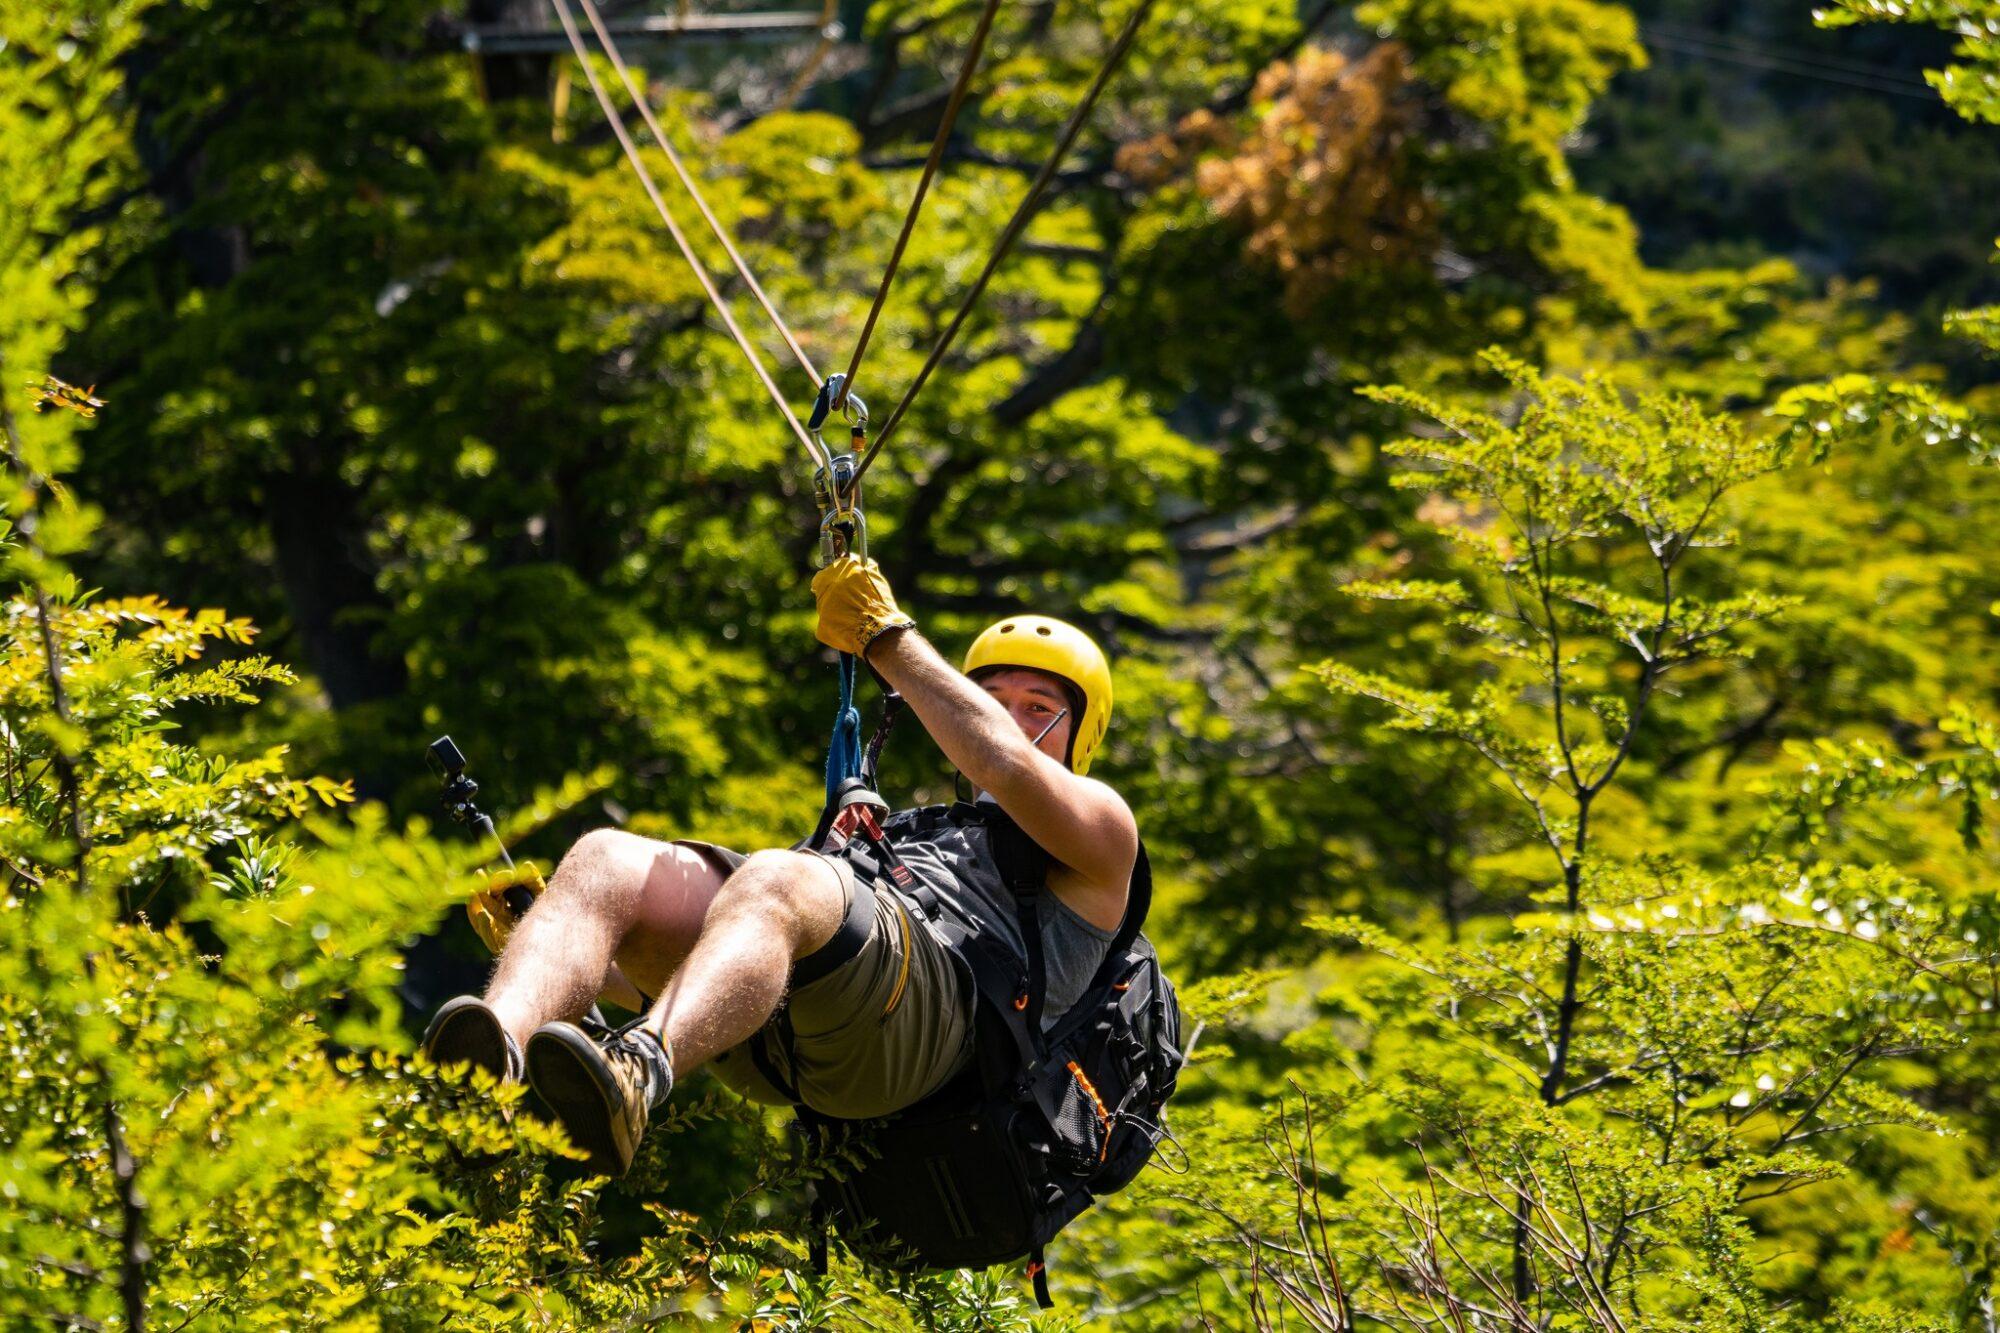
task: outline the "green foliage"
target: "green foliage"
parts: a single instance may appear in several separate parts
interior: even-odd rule
[[[119,66],[142,36],[141,18],[152,6],[150,0],[107,3],[75,2],[9,7],[0,16],[0,107],[5,109],[7,130],[0,156],[0,265],[0,363],[6,367],[10,396],[19,390],[18,378],[45,370],[62,338],[80,324],[93,290],[90,277],[101,270],[106,243],[138,220],[115,209],[133,154],[116,111],[124,90]]]
[[[1922,385],[1896,383],[1882,384],[1864,375],[1847,375],[1825,385],[1800,386],[1784,394],[1770,411],[1790,423],[1790,429],[1803,440],[1828,438],[1840,429],[1861,426],[1881,434],[1891,444],[1932,446],[1946,442],[1959,443],[1983,459],[1991,456],[1991,448],[1980,432],[1977,418],[1961,407],[1942,401],[1934,391]]]
[[[1981,197],[1968,139],[1912,139],[1840,102],[1791,153],[1730,105],[1668,117],[1651,211],[1629,214],[1575,177],[1611,81],[1645,62],[1632,13],[1586,0],[1385,0],[1355,8],[1163,0],[1023,242],[870,477],[874,543],[905,601],[945,647],[1020,606],[1086,622],[1117,656],[1120,713],[1100,771],[1134,803],[1162,874],[1153,926],[1202,1034],[1155,1171],[1064,1236],[1053,1273],[1076,1322],[1116,1328],[1390,1325],[1848,1330],[1979,1327],[2000,1216],[1990,1022],[1992,725],[1999,501],[1982,396],[1916,354],[1869,284],[1820,283],[1827,256],[1772,243],[1703,170],[1865,175],[1850,216],[1812,237],[1909,309],[1955,250],[1912,246]],[[160,6],[88,0],[0,18],[0,406],[46,370],[105,384],[101,419],[25,413],[9,424],[1,831],[0,1028],[26,1073],[0,1101],[0,1304],[10,1318],[120,1324],[133,1274],[155,1325],[1041,1327],[1011,1276],[802,1275],[801,1173],[762,1114],[706,1094],[679,1101],[624,1184],[576,1180],[553,1132],[409,1061],[410,998],[443,984],[410,942],[448,922],[474,868],[430,837],[415,744],[448,729],[474,754],[506,835],[553,857],[602,811],[647,834],[782,846],[810,821],[832,686],[806,621],[807,477],[562,59],[536,77],[432,44],[418,3]],[[977,6],[878,3],[793,110],[758,91],[801,53],[725,61],[639,47],[646,94],[822,372],[845,363]],[[1006,8],[862,374],[878,408],[899,396],[1128,11],[1067,1]],[[1975,5],[1854,6],[1837,14],[1950,24],[1965,45],[1940,87],[1980,117],[1990,35]],[[885,774],[898,799],[944,799],[949,772],[906,728]],[[1693,266],[1653,270],[1659,202],[1695,199]],[[813,389],[737,304],[800,406]]]
[[[1967,119],[2000,123],[2000,15],[1990,0],[1836,0],[1833,7],[1817,12],[1821,22],[1831,26],[1884,21],[1928,24],[1946,29],[1959,39],[1954,52],[1961,62],[1930,74],[1929,80],[1948,104]]]
[[[477,881],[467,860],[373,803],[353,809],[350,783],[290,773],[283,745],[223,735],[198,714],[296,684],[291,670],[251,651],[251,622],[215,610],[185,611],[156,596],[105,597],[86,591],[64,562],[105,539],[97,518],[57,479],[76,423],[61,413],[17,418],[0,399],[8,485],[0,511],[0,557],[10,594],[0,614],[0,1039],[13,1057],[0,1123],[0,1307],[10,1322],[69,1327],[601,1327],[609,1319],[694,1325],[799,1309],[799,1245],[771,1229],[749,1200],[798,1194],[796,1169],[754,1116],[692,1093],[656,1126],[645,1162],[616,1192],[576,1174],[561,1135],[522,1111],[519,1091],[439,1076],[408,1059],[401,1001],[405,949]],[[132,152],[114,71],[138,36],[133,7],[88,7],[7,21],[0,139],[42,157],[10,164],[46,182],[48,213],[16,214],[0,260],[0,364],[9,376],[39,372],[122,238],[74,223],[124,181]],[[888,1327],[1027,1327],[1019,1294],[992,1279],[875,1282],[848,1274],[812,1288],[809,1299]],[[657,1204],[670,1158],[692,1129],[712,1137],[719,1125],[770,1167],[708,1216]],[[597,672],[607,690],[654,678],[640,711],[699,769],[721,767],[686,716],[686,691],[730,688],[730,660],[708,655],[708,675],[690,681],[673,658]],[[517,838],[564,814],[603,779],[565,782],[508,823]],[[241,437],[255,459],[317,409],[287,425],[254,422]],[[646,1224],[622,1249],[582,1248],[634,1213]],[[350,399],[335,412],[366,435],[380,425],[373,406]],[[221,399],[187,413],[167,403],[164,429],[213,418]],[[244,388],[232,365],[215,364],[211,382]],[[60,133],[61,115],[81,113],[87,133]],[[334,356],[336,326],[317,351]]]
[[[1475,589],[1457,581],[1367,581],[1350,589],[1363,598],[1429,606],[1466,635],[1483,667],[1463,670],[1479,684],[1464,701],[1330,661],[1315,670],[1331,688],[1386,703],[1400,714],[1395,726],[1465,743],[1486,760],[1529,807],[1544,838],[1566,869],[1574,867],[1590,806],[1623,765],[1655,691],[1667,675],[1735,655],[1735,631],[1780,609],[1782,600],[1755,591],[1717,600],[1690,595],[1676,574],[1691,553],[1726,541],[1720,506],[1731,492],[1785,465],[1795,450],[1782,436],[1752,438],[1730,418],[1707,415],[1685,400],[1650,394],[1629,402],[1619,387],[1600,380],[1554,381],[1496,351],[1485,358],[1520,397],[1507,418],[1448,406],[1400,388],[1370,391],[1376,399],[1427,413],[1443,429],[1390,450],[1420,466],[1397,481],[1433,490]],[[1552,788],[1569,804],[1552,812],[1543,799]],[[1520,717],[1523,705],[1545,717],[1532,728]]]
[[[1832,27],[1872,21],[1919,23],[1942,27],[1959,38],[1953,54],[1961,61],[1927,73],[1927,79],[1950,107],[1968,120],[2000,125],[2000,6],[1988,0],[1838,0],[1833,8],[1817,12],[1820,22]],[[2000,315],[1992,308],[1957,312],[1947,317],[1947,328],[1970,338],[1992,352],[2000,352]]]
[[[1466,747],[1528,816],[1521,843],[1537,855],[1492,860],[1492,874],[1518,879],[1523,902],[1479,921],[1458,944],[1386,928],[1362,917],[1322,918],[1315,927],[1364,948],[1316,999],[1317,1018],[1286,1039],[1292,1093],[1260,1116],[1203,1115],[1188,1141],[1215,1166],[1164,1199],[1211,1257],[1224,1255],[1249,1286],[1233,1290],[1262,1328],[1293,1314],[1325,1324],[1484,1315],[1504,1327],[1535,1327],[1542,1309],[1575,1328],[1863,1328],[1886,1316],[1829,1283],[1790,1309],[1808,1275],[1760,1272],[1760,1228],[1784,1228],[1790,1200],[1848,1186],[1845,1144],[1950,1124],[1898,1071],[1910,1062],[1949,1059],[1991,1000],[1986,915],[1859,848],[1737,855],[1711,870],[1663,851],[1626,850],[1634,818],[1615,798],[1658,693],[1690,693],[1742,652],[1742,631],[1783,611],[1785,599],[1752,589],[1721,599],[1690,594],[1699,565],[1719,563],[1734,494],[1814,454],[1812,443],[1707,414],[1685,400],[1548,377],[1496,353],[1487,359],[1512,391],[1501,413],[1457,407],[1399,388],[1375,396],[1425,413],[1436,427],[1396,448],[1453,545],[1458,578],[1367,579],[1348,588],[1370,602],[1418,608],[1454,630],[1428,674],[1473,683],[1461,694],[1330,661],[1315,670],[1327,687],[1388,706],[1389,727]],[[1822,762],[1768,811],[1782,827],[1822,828],[1835,807],[1926,788],[1991,790],[1990,729],[1963,715],[1949,729],[1969,746],[1965,758],[1890,766],[1864,748],[1827,774]],[[1929,1257],[1927,1294],[1899,1290],[1898,1326],[1945,1327],[1957,1278]]]
[[[1632,7],[1653,60],[1644,71],[1621,76],[1594,106],[1573,162],[1583,187],[1628,209],[1639,229],[1647,263],[1674,271],[1751,269],[1779,259],[1814,279],[1863,288],[1874,326],[1889,309],[1911,318],[1916,332],[1900,339],[1899,357],[1936,362],[1958,383],[1984,377],[1977,350],[1937,329],[1942,312],[1995,299],[1991,238],[1983,202],[2000,189],[2000,159],[1992,151],[1992,127],[1958,121],[1920,85],[1923,71],[1945,59],[1950,40],[1906,26],[1816,26],[1813,6],[1758,0],[1718,8],[1698,0],[1638,0]],[[1845,359],[1841,371],[1877,363]]]
[[[251,627],[216,613],[190,614],[152,600],[63,600],[28,582],[0,619],[1,865],[8,893],[0,917],[0,1034],[16,1072],[1,1103],[0,1307],[21,1318],[80,1327],[191,1321],[208,1326],[513,1327],[530,1318],[570,1328],[622,1317],[693,1325],[762,1311],[785,1327],[822,1327],[810,1310],[849,1309],[892,1328],[1027,1328],[1019,1293],[993,1279],[798,1282],[798,1245],[759,1221],[749,1199],[799,1191],[801,1178],[751,1115],[712,1093],[679,1101],[649,1137],[649,1153],[615,1198],[659,1199],[677,1139],[722,1119],[771,1164],[713,1218],[642,1203],[650,1222],[635,1253],[581,1253],[612,1195],[562,1164],[578,1154],[485,1075],[441,1077],[401,1055],[401,950],[475,882],[465,859],[369,805],[341,819],[347,784],[286,775],[281,748],[233,759],[174,739],[189,706],[255,702],[253,690],[291,677],[258,657],[203,664],[214,643],[247,643]],[[549,819],[590,789],[581,783],[544,800],[535,817]]]
[[[1575,131],[1616,72],[1644,63],[1630,10],[1587,0],[1379,0],[1360,9],[1359,20],[1417,50],[1416,72],[1440,90],[1449,106],[1476,121],[1501,128],[1523,164],[1539,166],[1551,184],[1568,180],[1562,142]]]

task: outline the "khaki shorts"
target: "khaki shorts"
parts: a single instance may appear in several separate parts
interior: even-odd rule
[[[882,1116],[910,1105],[941,1086],[968,1063],[972,1033],[972,985],[958,962],[887,885],[860,880],[845,858],[825,857],[841,879],[847,909],[842,928],[827,946],[795,964],[792,989],[773,1021],[747,1042],[722,1054],[710,1065],[725,1084],[744,1098],[787,1106],[796,1100],[825,1115],[855,1119]]]

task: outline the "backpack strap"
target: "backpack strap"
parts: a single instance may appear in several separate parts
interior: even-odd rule
[[[1039,1015],[1039,999],[1046,985],[1040,934],[1033,907],[1036,896],[1045,890],[1051,857],[996,805],[977,807],[980,818],[988,825],[995,861],[1021,912],[1024,944],[1028,950],[1035,1012]],[[1085,989],[1090,990],[1107,981],[1125,952],[1136,942],[1149,915],[1153,891],[1149,857],[1142,838],[1138,844],[1125,910],[1102,963]]]
[[[1017,918],[1026,951],[1028,967],[1023,995],[1017,999],[1017,1008],[1021,1009],[1024,1022],[1039,1044],[1047,985],[1045,951],[1041,930],[1036,893],[1015,893]]]
[[[1045,1258],[1045,1247],[1037,1245],[1032,1252],[1025,1273],[1031,1280],[1038,1306],[1043,1310],[1052,1309],[1054,1305],[1049,1291]]]
[[[1152,895],[1152,879],[1148,855],[1142,842],[1138,850],[1128,894],[1126,911],[1101,963],[1081,993],[1086,997],[1108,985],[1139,936],[1150,907]],[[1069,1011],[1048,1038],[1049,1046],[1059,1045],[1100,1011],[1080,1002]]]
[[[1122,955],[1137,941],[1149,913],[1152,900],[1152,874],[1148,855],[1142,838],[1139,843],[1129,886],[1125,912],[1103,961],[1085,989],[1089,991],[1108,981]]]
[[[765,1027],[752,1035],[743,1045],[758,1073],[796,1108],[804,1104],[795,1084],[779,1069],[766,1042],[775,1039],[784,1045],[788,1057],[793,1056],[793,1032],[788,1011],[780,1010]]]
[[[1047,1052],[1039,1030],[1039,1015],[1045,984],[1038,929],[1030,931],[1030,976],[1024,980],[1012,952],[940,911],[935,894],[915,876],[905,895],[915,899],[935,935],[969,970],[974,991],[987,1002],[1014,1045],[1024,1074],[1038,1070]],[[997,834],[1003,828],[1013,830],[1019,842],[1002,850],[1004,838],[988,840],[1002,877],[1021,904],[1023,888],[1033,881],[1026,900],[1032,913],[1032,900],[1046,874],[1047,855],[1015,827],[996,806],[989,810],[962,802],[948,808],[932,807],[918,812],[913,827],[933,836],[945,827],[963,822],[979,822]],[[884,838],[882,851],[892,859],[896,854]],[[1035,924],[1031,915],[1024,928]],[[1031,1010],[1036,1021],[1027,1021]]]
[[[933,930],[948,949],[962,960],[970,971],[974,989],[985,1001],[989,1010],[1000,1015],[1000,1024],[1014,1044],[1024,1073],[1038,1070],[1046,1053],[1039,1034],[1025,1022],[1027,1003],[1023,998],[1017,966],[1009,953],[980,936],[969,933],[955,921],[944,919],[938,921]]]
[[[1023,991],[1012,1002],[1036,1045],[1041,1046],[1041,1023],[1047,988],[1045,949],[1040,927],[1039,898],[1045,892],[1051,859],[1046,851],[995,806],[991,812],[982,811],[982,819],[988,830],[988,844],[1001,877],[1013,897],[1028,966]]]

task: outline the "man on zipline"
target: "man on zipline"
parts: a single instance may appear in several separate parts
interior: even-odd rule
[[[649,1117],[678,1080],[705,1063],[741,1095],[855,1119],[884,1115],[922,1100],[967,1064],[973,1035],[972,981],[889,879],[857,875],[845,852],[762,850],[748,856],[698,841],[659,842],[608,828],[587,834],[565,856],[543,895],[512,932],[484,997],[461,996],[440,1007],[423,1044],[437,1064],[471,1063],[507,1080],[528,1079],[599,1172],[621,1175],[630,1165]],[[1135,819],[1116,791],[1084,775],[1108,725],[1113,696],[1107,661],[1083,631],[1046,617],[1016,616],[989,627],[972,646],[961,674],[919,635],[874,564],[848,555],[814,578],[820,641],[863,658],[913,709],[950,761],[1051,858],[1039,931],[1046,975],[1045,1028],[1087,988],[1121,921],[1140,844]],[[985,822],[951,810],[906,811],[885,821],[886,839],[907,870],[954,910],[987,920],[1015,920],[1015,902],[995,861]],[[576,1025],[605,987],[613,965],[656,1000],[641,1020],[606,1038]]]

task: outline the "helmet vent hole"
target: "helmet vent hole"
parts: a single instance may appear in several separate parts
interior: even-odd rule
[[[1000,633],[1005,634],[1012,633],[1015,628],[1015,624],[1009,623],[1001,626]]]
[[[1045,626],[1038,626],[1036,632],[1043,637],[1047,637],[1051,635],[1051,630]]]

